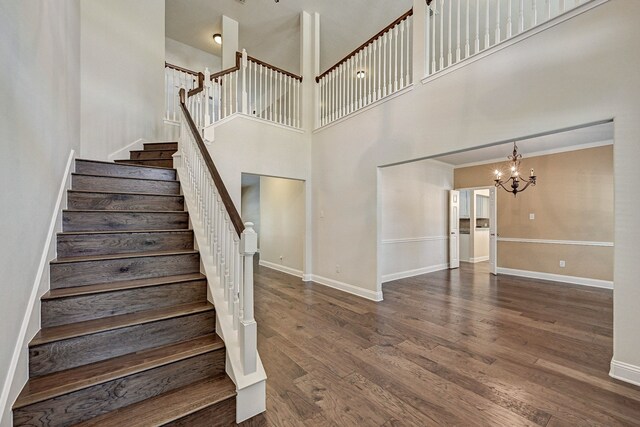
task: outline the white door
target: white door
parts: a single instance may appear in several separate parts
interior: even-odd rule
[[[460,263],[459,250],[460,243],[459,238],[459,218],[460,196],[460,192],[456,190],[450,190],[449,211],[449,266],[451,269],[458,268]]]
[[[490,273],[497,276],[497,204],[497,188],[495,187],[490,188],[489,207],[489,229],[490,235],[489,246],[489,253]]]

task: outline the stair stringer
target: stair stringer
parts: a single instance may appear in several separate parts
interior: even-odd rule
[[[239,423],[266,411],[266,382],[267,376],[258,353],[255,373],[247,375],[243,373],[238,332],[234,327],[233,314],[229,309],[228,303],[224,297],[224,291],[221,287],[217,268],[213,262],[213,255],[210,248],[202,243],[206,241],[204,228],[200,218],[195,211],[189,216],[194,233],[196,248],[200,253],[201,268],[206,276],[210,302],[216,307],[217,333],[225,343],[226,350],[226,363],[225,370],[236,386],[236,422]],[[195,206],[195,199],[186,186],[181,186],[181,191],[185,199],[185,210],[189,211],[189,206]],[[176,167],[178,175],[178,180],[187,179],[186,172],[180,167]],[[181,155],[177,153],[173,155],[175,164],[182,164],[175,160]]]

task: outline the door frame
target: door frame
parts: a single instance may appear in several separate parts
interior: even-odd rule
[[[489,229],[490,236],[489,261],[491,275],[498,275],[497,268],[498,263],[497,246],[497,240],[499,236],[497,226],[497,196],[498,194],[496,186],[488,186],[468,187],[452,189],[460,192],[470,190],[470,191],[477,190],[489,190],[490,194],[490,231]],[[494,248],[492,251],[492,240],[495,242]],[[492,200],[491,194],[496,195]],[[494,227],[491,227],[492,223]],[[493,232],[494,228],[496,232]],[[451,239],[450,244],[451,246]]]

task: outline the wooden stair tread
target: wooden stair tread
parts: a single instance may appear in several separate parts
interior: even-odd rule
[[[132,159],[120,160],[116,162],[119,164],[136,164],[132,162],[138,162],[157,161],[172,160],[172,158],[146,158],[142,159]],[[167,150],[157,150],[160,151],[169,151]]]
[[[198,254],[199,251],[192,249],[187,250],[158,251],[150,252],[142,252],[130,253],[97,255],[87,256],[73,257],[57,258],[51,261],[50,264],[60,264],[80,262],[85,262],[120,259],[136,258],[160,256],[173,255]]]
[[[41,329],[35,336],[29,344],[30,347],[67,339],[123,328],[130,326],[154,322],[171,318],[179,317],[213,310],[215,308],[210,303],[204,302],[170,307],[108,317]]]
[[[145,193],[133,192],[115,191],[85,190],[69,189],[68,192],[71,193],[101,194],[135,196],[143,196],[166,197],[180,198],[185,197],[182,195],[167,194],[157,193]],[[168,182],[172,182],[173,181],[164,180]],[[114,178],[119,178],[118,176]]]
[[[113,282],[84,286],[53,289],[47,292],[41,299],[46,300],[102,293],[163,285],[200,280],[206,280],[206,276],[196,272],[196,274],[190,274],[171,276],[166,276],[125,281]]]
[[[91,177],[95,177],[107,179],[120,180],[145,181],[148,181],[164,183],[176,183],[180,181],[176,180],[172,180],[147,178],[131,177],[115,176],[94,174],[76,173],[75,172],[70,175],[74,176]],[[166,159],[147,159],[150,160],[168,160]],[[151,194],[149,193],[141,193],[144,194]]]
[[[178,149],[166,148],[150,148],[152,149],[134,150],[130,150],[130,153],[152,152],[157,152],[172,151],[176,152],[177,150]]]
[[[161,167],[157,166],[139,165],[126,163],[122,163],[122,165],[129,166],[129,167],[148,168],[156,169],[171,170],[175,170],[175,168]],[[90,162],[95,163],[99,163],[103,164],[114,165],[114,162],[100,161],[96,160],[82,159],[76,159],[76,161]],[[117,162],[119,161],[114,161]]]
[[[96,213],[96,212],[103,213],[152,213],[156,214],[159,213],[164,214],[189,213],[186,211],[165,211],[143,210],[113,210],[79,209],[64,209],[63,212]]]
[[[30,379],[27,383],[18,397],[13,407],[15,409],[53,398],[85,388],[123,377],[202,354],[224,348],[224,343],[217,335],[211,334],[194,339],[178,343],[137,352],[74,368]]]
[[[156,233],[189,233],[193,232],[193,229],[153,229],[147,230],[141,229],[143,230],[111,230],[89,231],[74,231],[60,232],[56,234],[60,236],[75,235],[89,235],[112,234],[134,234],[139,233],[143,234]]]
[[[184,387],[160,395],[91,419],[76,425],[77,427],[108,426],[120,425],[130,427],[141,427],[160,426],[181,418],[213,405],[235,397],[237,391],[234,384],[225,374],[217,377],[200,381]]]

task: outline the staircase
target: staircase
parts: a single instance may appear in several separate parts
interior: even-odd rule
[[[194,247],[194,234],[189,228],[189,214],[184,211],[184,201],[170,155],[177,150],[177,143],[145,143],[145,150],[131,152],[131,160],[110,163],[76,159],[71,189],[67,193],[68,209],[63,212],[63,232],[57,235],[57,258],[50,263],[50,290],[41,299],[41,329],[29,344],[29,380],[13,406],[14,426],[44,426],[223,426],[236,424],[236,388],[225,372],[225,345],[216,334],[215,308],[207,300],[207,280],[200,272],[200,254]]]

